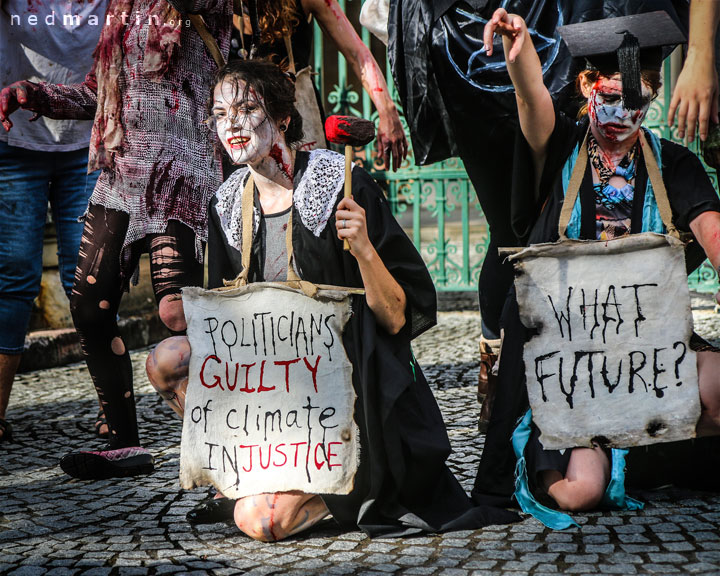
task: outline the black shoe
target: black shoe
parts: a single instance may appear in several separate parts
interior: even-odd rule
[[[99,480],[111,478],[117,478],[148,474],[154,470],[154,461],[152,455],[145,449],[141,447],[128,447],[116,449],[106,449],[94,452],[86,451],[75,452],[68,454],[61,459],[60,466],[64,472],[75,478],[86,480]]]
[[[191,525],[208,524],[227,521],[233,519],[236,500],[224,497],[219,498],[210,498],[203,501],[187,513],[186,518]]]
[[[1,418],[0,419],[0,430],[3,434],[0,438],[0,444],[7,442],[9,443],[13,441],[13,428],[10,422]]]

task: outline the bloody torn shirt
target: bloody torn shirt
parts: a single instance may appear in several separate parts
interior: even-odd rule
[[[121,117],[124,140],[121,150],[116,153],[110,166],[103,168],[90,202],[128,213],[131,218],[123,246],[123,262],[127,261],[130,244],[152,233],[163,233],[169,220],[177,220],[192,229],[196,236],[196,258],[202,260],[202,243],[207,239],[207,208],[210,198],[222,182],[221,164],[213,146],[212,135],[203,121],[207,118],[206,104],[217,67],[201,38],[185,17],[182,22],[180,41],[173,52],[166,73],[159,79],[152,79],[143,69],[149,26],[147,15],[158,0],[135,0],[132,14],[128,16],[123,35],[123,66],[118,79],[117,93],[122,100]],[[33,110],[50,118],[94,119],[97,102],[97,84],[93,68],[82,83],[70,85],[40,84],[41,91]],[[229,49],[232,3],[228,0],[187,0],[183,7],[202,14],[209,30],[226,56]],[[101,138],[96,121],[93,127],[92,139]],[[111,0],[107,13],[112,13],[117,0]]]

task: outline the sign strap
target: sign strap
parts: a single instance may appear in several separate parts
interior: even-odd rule
[[[244,188],[241,204],[242,220],[242,252],[241,256],[242,270],[234,280],[224,282],[226,287],[216,289],[222,291],[248,285],[253,235],[254,181],[250,173]],[[291,208],[286,234],[286,249],[288,261],[287,276],[287,281],[277,283],[287,285],[293,288],[301,290],[305,295],[312,298],[316,297],[319,290],[337,290],[360,295],[365,294],[365,290],[361,288],[332,286],[333,285],[316,284],[301,279],[296,272],[292,264],[293,255],[292,234],[293,212]]]
[[[189,13],[187,15],[193,26],[205,44],[207,48],[217,65],[219,69],[224,67],[226,63],[218,44],[216,40],[209,31],[202,15],[198,13]]]
[[[640,133],[640,142],[648,174],[655,196],[660,215],[669,235],[679,238],[680,234],[672,222],[672,213],[666,189],[652,147],[649,145],[642,129]],[[587,141],[590,131],[589,128],[580,146],[574,168],[566,191],[558,225],[558,233],[560,240],[567,240],[566,233],[584,176],[587,165],[588,156],[587,149]]]
[[[648,174],[655,196],[656,201],[661,218],[669,235],[680,238],[680,233],[674,225],[672,221],[672,212],[666,189],[652,148],[648,143],[643,131],[641,129],[640,136],[640,141],[645,161]]]
[[[243,193],[241,209],[242,213],[242,263],[243,269],[238,278],[240,285],[245,285],[248,281],[252,246],[253,218],[255,187],[252,173],[248,177]],[[287,274],[287,282],[301,282],[300,278],[295,271],[292,262],[293,256],[292,235],[293,211],[291,206],[290,216],[286,230]]]
[[[567,227],[570,221],[572,214],[584,176],[588,160],[587,147],[587,142],[590,131],[589,128],[579,148],[574,168],[566,191],[558,225],[559,240],[567,240]]]

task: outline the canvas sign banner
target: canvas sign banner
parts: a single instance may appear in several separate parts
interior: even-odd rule
[[[211,483],[226,497],[238,498],[254,494],[293,490],[322,494],[346,494],[351,491],[358,462],[358,433],[353,419],[355,394],[352,384],[352,368],[342,343],[342,334],[350,315],[350,299],[345,292],[322,290],[312,299],[301,292],[279,284],[257,283],[225,291],[209,291],[198,288],[183,289],[183,300],[192,350],[181,445],[180,479],[183,489]]]
[[[579,446],[591,446],[593,439],[613,447],[626,447],[693,438],[700,413],[696,357],[689,345],[692,328],[691,307],[685,267],[683,245],[679,240],[658,234],[640,234],[606,242],[570,241],[529,247],[510,257],[515,269],[515,283],[522,324],[534,334],[525,345],[523,353],[528,394],[534,421],[541,432],[540,440],[545,449],[561,449]]]

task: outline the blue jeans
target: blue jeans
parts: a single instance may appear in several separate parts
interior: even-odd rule
[[[38,295],[41,281],[44,228],[49,200],[57,233],[59,271],[63,286],[68,297],[72,288],[83,224],[77,219],[84,214],[98,174],[87,175],[88,148],[70,152],[39,152],[11,146],[0,141],[0,354],[21,354],[34,299]]]

